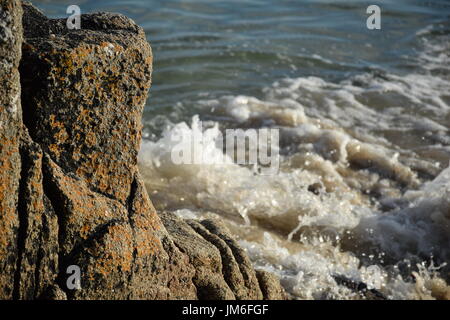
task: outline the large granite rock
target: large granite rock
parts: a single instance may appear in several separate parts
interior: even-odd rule
[[[0,43],[1,62],[9,67],[8,76],[2,72],[2,116],[0,166],[2,164],[0,198],[0,298],[37,299],[242,299],[283,298],[283,291],[275,278],[255,272],[246,255],[220,223],[212,221],[184,221],[169,213],[156,214],[137,169],[137,155],[141,139],[141,117],[151,80],[152,54],[142,29],[125,16],[101,13],[82,16],[82,30],[67,30],[64,20],[50,20],[30,4],[23,3],[24,39],[20,67],[22,94],[23,122],[20,110],[18,65],[20,57],[21,32],[20,27],[21,8],[16,1],[6,1],[0,14],[9,14],[5,31],[9,38]],[[79,266],[81,273],[81,288],[75,291],[66,286],[68,266]]]
[[[20,82],[18,68],[21,57],[22,29],[22,10],[19,0],[0,0],[0,298],[11,298],[13,294],[14,276],[16,267],[19,220],[18,211],[18,202],[21,161],[19,152],[21,123],[20,88]]]
[[[23,256],[18,279],[17,297],[29,299],[46,296],[57,287],[65,291],[68,298],[81,299],[165,299],[196,298],[196,289],[191,280],[194,271],[187,258],[172,243],[141,184],[137,168],[137,155],[141,139],[141,117],[151,79],[152,56],[150,47],[141,28],[125,16],[102,13],[82,16],[83,30],[67,30],[64,20],[50,20],[30,4],[24,2],[24,32],[23,55],[20,67],[23,95],[24,121],[30,137],[23,144],[23,157],[30,172],[24,176],[29,185],[39,190],[27,191],[23,211],[27,222],[23,229],[23,237],[26,241],[19,255]],[[66,268],[75,264],[81,268],[81,290],[66,290]],[[49,251],[42,255],[42,247]],[[32,208],[28,208],[30,203],[36,203]],[[41,175],[32,175],[35,170]]]
[[[88,187],[106,196],[117,200],[125,204],[136,172],[137,156],[141,140],[141,118],[151,80],[152,64],[152,52],[142,29],[124,16],[105,13],[82,15],[82,30],[69,30],[66,26],[66,19],[50,20],[29,4],[24,4],[24,21],[25,39],[21,66],[22,88],[25,93],[33,93],[23,95],[24,120],[34,141],[40,144],[45,152],[66,172],[73,172],[87,183]]]

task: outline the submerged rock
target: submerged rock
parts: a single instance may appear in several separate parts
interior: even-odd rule
[[[384,294],[379,291],[375,289],[369,289],[367,285],[363,282],[357,281],[352,280],[344,276],[340,275],[334,275],[333,277],[336,282],[340,285],[342,285],[359,294],[364,298],[368,300],[387,300],[387,298]]]
[[[142,29],[122,15],[99,13],[82,16],[82,30],[67,30],[64,20],[48,19],[29,3],[23,3],[23,18],[24,36],[20,66],[22,94],[20,100],[19,67],[21,36],[21,8],[18,1],[1,1],[0,15],[7,18],[0,25],[0,63],[8,68],[0,70],[3,82],[1,99],[0,200],[0,298],[38,299],[275,299],[284,297],[276,279],[255,272],[247,256],[220,223],[209,221],[184,221],[168,213],[162,213],[160,219],[149,198],[137,168],[137,155],[141,141],[141,117],[151,80],[152,54]],[[78,266],[80,270],[80,288],[73,290],[67,286],[69,266]],[[23,122],[20,101],[23,107]]]

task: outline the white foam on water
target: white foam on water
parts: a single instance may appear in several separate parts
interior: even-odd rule
[[[264,90],[262,97],[230,96],[198,101],[199,106],[210,119],[207,130],[201,131],[199,116],[194,116],[190,123],[179,123],[167,127],[158,141],[144,140],[139,157],[139,163],[149,192],[157,207],[174,211],[182,218],[198,218],[206,212],[216,214],[234,223],[233,229],[241,238],[241,245],[246,248],[255,266],[276,273],[291,296],[300,299],[361,299],[361,295],[336,280],[336,276],[342,276],[380,291],[389,298],[402,299],[450,298],[450,289],[447,285],[450,255],[450,168],[446,168],[450,159],[449,91],[450,83],[448,76],[434,76],[430,72],[443,63],[448,65],[448,54],[442,52],[442,46],[431,43],[420,57],[426,72],[401,75],[374,72],[362,74],[338,83],[333,83],[317,77],[307,77],[280,80]],[[216,139],[224,133],[223,120],[239,128],[275,128],[280,130],[281,168],[276,175],[260,175],[253,167],[237,165],[223,151]],[[225,164],[174,164],[170,154],[179,143],[177,137],[202,134],[203,138],[196,150],[202,149],[207,159],[220,159]],[[265,235],[260,239],[247,232],[249,225]]]
[[[299,168],[288,168],[275,175],[258,175],[252,169],[235,164],[229,159],[227,164],[221,165],[197,165],[193,164],[175,165],[170,158],[174,145],[170,137],[179,130],[186,136],[198,129],[198,119],[194,117],[191,130],[185,123],[179,124],[163,133],[163,138],[157,142],[144,141],[140,155],[140,165],[145,167],[144,174],[154,180],[163,179],[164,183],[162,187],[166,192],[185,194],[188,189],[188,195],[178,197],[182,201],[171,202],[172,206],[189,204],[196,207],[209,210],[225,212],[229,215],[248,217],[262,220],[283,232],[288,233],[298,224],[298,216],[307,217],[322,220],[323,216],[333,215],[337,218],[328,222],[336,228],[344,228],[354,226],[358,220],[357,216],[365,212],[355,205],[364,201],[359,193],[351,190],[345,184],[342,177],[336,171],[331,162],[311,153],[308,166],[315,166],[320,169],[316,172]],[[222,150],[216,149],[215,136],[211,130],[217,130],[217,126],[205,132],[209,139],[203,141],[203,145],[208,150],[212,156],[222,155]],[[306,189],[314,183],[322,183],[322,175],[326,176],[325,181],[329,188],[334,188],[335,192],[323,192],[319,197]],[[288,156],[287,160],[302,161]],[[213,131],[217,136],[218,131]]]
[[[381,214],[365,217],[361,220],[359,228],[364,234],[364,238],[379,244],[382,250],[398,259],[404,258],[407,254],[420,257],[433,256],[443,263],[450,261],[450,167],[442,172],[435,180],[424,184],[420,189],[407,191],[402,198],[399,207],[386,214]],[[370,234],[361,230],[371,230]]]
[[[361,299],[360,295],[355,291],[339,283],[335,278],[339,275],[351,280],[355,283],[364,283],[369,290],[374,289],[379,291],[389,299],[433,299],[437,298],[450,299],[450,288],[440,276],[438,272],[440,268],[433,265],[427,267],[423,264],[417,264],[417,271],[413,273],[416,281],[406,281],[397,273],[388,271],[374,261],[375,264],[361,265],[361,261],[350,252],[344,252],[329,242],[317,239],[308,243],[300,250],[293,252],[285,247],[268,233],[266,233],[263,241],[259,243],[246,241],[240,241],[240,245],[245,248],[255,264],[257,268],[271,272],[279,276],[282,284],[294,299]]]
[[[174,145],[170,135],[188,134],[199,130],[199,117],[194,117],[191,125],[181,123],[167,129],[158,142],[144,141],[140,155],[140,162],[149,190],[157,190],[157,194],[152,195],[157,202],[164,203],[184,218],[194,218],[204,211],[211,211],[231,220],[263,225],[268,232],[264,242],[242,242],[256,265],[277,273],[288,291],[295,298],[309,299],[318,298],[331,298],[350,299],[359,298],[358,294],[335,281],[334,275],[343,275],[355,281],[360,281],[383,292],[392,299],[433,298],[433,290],[442,289],[427,289],[431,284],[423,285],[420,291],[413,282],[404,280],[397,274],[390,273],[374,259],[374,264],[361,266],[360,252],[343,252],[336,244],[351,230],[355,241],[368,242],[379,249],[381,258],[386,253],[400,261],[407,258],[433,255],[444,261],[449,258],[445,247],[450,248],[449,239],[449,169],[416,191],[406,192],[388,214],[381,213],[364,192],[369,189],[386,190],[387,196],[400,196],[397,187],[398,181],[411,185],[419,182],[411,170],[400,163],[397,157],[383,147],[361,142],[351,137],[342,130],[322,128],[304,115],[303,124],[282,130],[282,137],[291,144],[299,144],[302,151],[283,156],[282,170],[279,174],[271,176],[260,176],[250,168],[237,165],[229,159],[226,165],[174,165],[170,159],[170,153]],[[293,254],[274,241],[270,245],[270,232],[287,238],[304,233],[309,230],[314,236],[299,240],[308,248]],[[203,146],[211,157],[223,156],[223,152],[215,145],[215,139],[219,133],[217,123],[206,131]],[[349,168],[348,159],[370,161],[379,168],[378,173],[365,170]],[[428,283],[442,283],[442,279],[423,268],[422,273],[415,276],[428,279]],[[311,185],[318,185],[318,194],[308,190]],[[322,236],[336,241],[316,240]]]

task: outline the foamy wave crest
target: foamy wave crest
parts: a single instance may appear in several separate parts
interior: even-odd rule
[[[445,72],[435,76],[436,66],[448,60],[448,55],[432,42],[418,59],[424,64],[420,72],[397,75],[375,69],[335,84],[315,76],[280,80],[263,90],[260,97],[237,95],[197,101],[202,114],[194,117],[190,124],[183,122],[167,126],[160,139],[143,141],[139,161],[148,189],[157,208],[171,210],[183,217],[194,218],[206,215],[219,216],[225,219],[235,234],[239,235],[256,266],[277,273],[288,291],[294,298],[343,298],[354,299],[363,297],[347,282],[362,283],[389,298],[408,299],[450,298],[450,290],[447,286],[450,256],[450,160],[449,96],[450,78]],[[253,166],[237,165],[216,142],[225,129],[230,128],[270,128],[279,130],[280,171],[275,175],[261,175]],[[175,136],[188,136],[202,133],[201,148],[208,159],[226,159],[220,164],[187,164],[175,165],[171,158]],[[209,118],[205,131],[201,129],[199,118]]]

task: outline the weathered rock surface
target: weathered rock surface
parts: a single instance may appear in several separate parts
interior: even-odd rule
[[[18,201],[20,174],[20,156],[19,151],[21,124],[20,87],[20,82],[18,68],[21,57],[22,29],[22,10],[19,0],[0,0],[0,142],[0,264],[0,297],[12,299],[17,256],[17,240],[19,224],[18,208]]]
[[[24,144],[23,153],[30,172],[25,175],[24,217],[28,222],[23,231],[25,242],[21,254],[23,258],[17,295],[21,298],[37,298],[45,294],[54,281],[65,292],[68,298],[83,299],[152,299],[195,298],[196,289],[191,280],[194,271],[187,258],[177,250],[161,223],[142,185],[137,170],[137,155],[141,139],[141,116],[151,78],[152,54],[142,30],[126,17],[102,13],[83,16],[82,24],[85,29],[69,31],[65,26],[65,20],[50,20],[29,4],[24,3],[24,20],[25,35],[21,65],[24,118],[30,137]],[[71,264],[81,267],[81,290],[65,290],[66,270]],[[38,237],[44,234],[44,229],[48,232],[47,243],[56,245],[44,245]],[[49,263],[39,260],[35,257],[57,257]],[[39,254],[42,246],[49,251],[46,255]],[[40,284],[41,279],[51,280]],[[28,208],[29,203],[35,203],[32,208]],[[27,190],[33,187],[40,190]]]
[[[225,279],[226,277],[223,272],[223,263],[221,254],[218,248],[212,243],[208,241],[193,229],[187,222],[179,220],[175,215],[168,213],[160,213],[163,222],[178,248],[189,257],[191,265],[195,266],[195,274],[193,281],[197,289],[197,294],[200,299],[236,299],[235,292],[229,286]]]
[[[227,299],[249,300],[268,299],[273,300],[286,298],[284,290],[275,276],[267,272],[254,270],[248,257],[232,237],[222,222],[210,220],[197,221],[193,220],[181,220],[171,213],[163,212],[159,215],[177,247],[190,258],[190,262],[195,268],[195,275],[192,280],[197,289],[198,299],[213,300]]]
[[[256,270],[256,275],[258,279],[260,286],[262,292],[265,300],[287,300],[288,296],[283,287],[281,286],[280,281],[275,275],[269,272],[261,270]]]
[[[18,66],[20,58],[21,28],[21,8],[17,1],[2,1],[0,15],[9,17],[0,26],[0,63],[10,69],[1,68],[1,103],[0,195],[0,298],[39,299],[283,299],[283,291],[275,278],[255,271],[246,255],[220,223],[212,221],[184,221],[169,213],[156,214],[137,169],[137,155],[141,140],[141,117],[151,80],[152,54],[142,29],[125,16],[101,13],[82,16],[82,30],[67,30],[64,20],[50,20],[28,3],[23,4],[24,37],[20,67],[22,98],[15,98],[20,92]],[[70,290],[66,284],[68,266],[77,265],[81,270],[81,290]],[[20,101],[23,109],[22,121]]]
[[[21,143],[22,175],[20,184],[19,207],[20,223],[18,249],[18,267],[15,280],[15,298],[22,299],[33,299],[42,295],[48,286],[55,282],[58,271],[58,253],[59,249],[58,236],[58,220],[50,201],[46,194],[49,194],[44,185],[43,162],[43,155],[39,146],[30,140],[25,131]]]
[[[101,13],[82,16],[82,30],[69,30],[66,26],[66,20],[49,20],[31,5],[25,4],[24,9],[25,42],[23,46],[23,57],[21,65],[22,88],[25,93],[32,92],[23,96],[24,120],[34,141],[42,145],[44,151],[66,172],[72,172],[85,181],[90,188],[125,204],[136,172],[137,156],[141,140],[141,117],[151,80],[152,62],[152,53],[143,31],[125,16]]]

